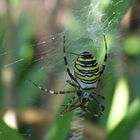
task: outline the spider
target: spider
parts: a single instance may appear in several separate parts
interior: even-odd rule
[[[67,72],[68,76],[69,74],[70,79],[66,81],[68,83],[75,88],[75,90],[69,91],[55,91],[49,90],[40,86],[34,82],[30,80],[29,81],[35,86],[44,92],[46,92],[50,94],[67,94],[76,93],[76,96],[73,97],[64,108],[63,112],[61,112],[62,117],[64,114],[65,113],[73,110],[80,107],[83,111],[88,111],[87,108],[88,103],[91,101],[95,101],[95,102],[100,108],[100,112],[95,114],[94,115],[94,116],[99,117],[103,114],[104,108],[104,106],[95,98],[98,97],[104,100],[104,96],[101,95],[96,93],[95,90],[99,81],[101,76],[103,73],[105,69],[107,57],[107,44],[106,39],[104,34],[105,52],[104,61],[101,67],[99,69],[99,66],[94,56],[89,52],[85,51],[80,54],[79,54],[74,66],[74,73],[72,74],[69,68],[66,55],[65,46],[65,36],[63,36],[63,47],[64,61]]]

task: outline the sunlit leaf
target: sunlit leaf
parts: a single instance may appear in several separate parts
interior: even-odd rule
[[[118,82],[116,86],[116,89],[113,97],[113,101],[111,107],[110,113],[108,119],[107,126],[107,130],[109,131],[113,130],[113,129],[122,119],[125,115],[127,110],[129,99],[129,92],[127,82],[125,78],[123,77],[121,77]]]
[[[140,120],[139,118],[140,116],[140,98],[137,98],[130,106],[128,111],[125,116],[117,126],[112,132],[108,134],[107,139],[108,140],[119,140],[117,139],[124,140],[128,140],[129,135],[130,137],[131,132]]]

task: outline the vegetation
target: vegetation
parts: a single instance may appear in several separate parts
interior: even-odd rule
[[[137,0],[134,4],[129,0],[110,0],[106,1],[102,0],[99,5],[96,5],[97,1],[95,0],[84,0],[70,1],[67,3],[63,1],[57,1],[56,5],[48,2],[38,2],[34,3],[15,0],[8,0],[0,4],[3,7],[0,14],[1,23],[0,30],[0,70],[1,74],[0,85],[1,90],[0,107],[1,120],[0,121],[0,138],[4,140],[9,140],[9,138],[13,140],[32,139],[56,140],[58,139],[65,140],[67,139],[71,121],[73,116],[72,112],[68,113],[63,117],[59,116],[64,104],[66,104],[71,96],[64,96],[63,102],[60,96],[42,94],[40,90],[33,86],[27,79],[33,79],[42,86],[44,82],[50,89],[58,89],[65,85],[63,58],[63,53],[59,46],[62,46],[62,37],[65,33],[69,55],[69,60],[73,61],[75,58],[70,57],[70,53],[74,51],[81,52],[82,46],[86,46],[89,50],[89,45],[97,41],[100,42],[104,33],[106,35],[108,47],[108,61],[105,72],[101,80],[101,86],[99,86],[99,93],[105,96],[105,111],[101,118],[97,119],[87,114],[85,128],[86,137],[88,138],[102,140],[104,139],[109,140],[127,140],[131,138],[135,131],[139,129],[140,103],[139,91],[140,75],[140,54],[139,29],[137,26],[131,27],[127,27],[125,21],[124,21],[127,10],[128,12],[130,5],[135,12],[136,7],[135,6],[140,4]],[[11,109],[16,115],[16,128],[15,130],[4,123],[4,117]],[[97,56],[99,62],[102,61],[98,56],[104,57],[103,44],[99,43],[102,48],[96,47],[96,43],[95,43],[96,51],[98,51]],[[90,26],[93,21],[93,25],[97,25],[95,12],[101,12],[101,22],[96,26]],[[92,4],[95,9],[92,16],[86,20],[85,19],[89,13],[88,8]],[[59,16],[68,16],[69,11],[71,11],[74,9],[69,19],[64,20]],[[89,27],[93,30],[88,35],[85,27]],[[140,17],[136,17],[135,22],[139,21]],[[135,132],[135,138],[140,139],[137,134]],[[133,20],[133,13],[132,16],[129,20]],[[69,86],[65,89],[72,89]],[[45,34],[45,39],[41,36]],[[91,37],[96,37],[92,41]],[[56,79],[61,79],[61,83]],[[75,48],[71,48],[71,46],[76,46]],[[45,11],[50,10],[50,13]],[[90,108],[94,107],[92,104]],[[92,134],[88,131],[91,130]]]

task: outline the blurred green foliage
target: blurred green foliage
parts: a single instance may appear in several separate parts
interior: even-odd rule
[[[23,140],[22,136],[19,135],[18,132],[17,132],[13,129],[9,128],[3,121],[4,120],[0,119],[0,139],[3,140],[9,140],[7,139],[16,140]]]
[[[124,39],[124,45],[123,43],[124,49],[124,50],[127,54],[131,56],[135,56],[140,54],[140,43],[139,36],[135,35],[130,35]]]
[[[119,56],[118,51],[119,50],[113,41],[109,45],[109,49],[116,52],[112,54],[109,53],[109,58],[112,62],[107,64],[106,74],[102,80],[104,84],[103,90],[102,91],[106,98],[105,101],[105,105],[106,109],[104,114],[99,121],[98,124],[103,127],[107,135],[106,140],[116,140],[120,139],[124,140],[128,140],[132,131],[135,127],[139,121],[140,111],[139,86],[140,80],[140,60],[138,60],[140,52],[139,37],[133,35],[124,39],[122,45],[124,55],[127,57],[127,60],[124,59],[120,60],[124,63],[128,63],[126,67],[122,66],[116,68],[113,64],[117,65],[120,61],[116,59],[114,55]],[[33,49],[31,40],[33,36],[34,28],[32,19],[26,15],[20,15],[19,21],[14,25],[12,35],[12,41],[11,48],[7,48],[10,50],[5,50],[6,43],[7,29],[9,29],[9,25],[7,22],[7,15],[5,15],[1,17],[0,36],[0,53],[1,51],[0,60],[0,65],[1,77],[0,81],[1,93],[0,104],[1,108],[5,107],[6,102],[4,93],[5,93],[4,85],[2,76],[3,70],[2,66],[4,62],[5,56],[4,52],[9,53],[11,58],[11,63],[14,72],[14,76],[12,85],[14,90],[12,97],[12,107],[27,107],[34,106],[36,100],[38,100],[38,89],[35,88],[28,83],[28,77],[36,79],[36,82],[42,81],[47,77],[46,70],[35,73],[41,67],[40,64],[34,65],[31,63],[33,58],[35,54]],[[101,8],[103,15],[102,22],[104,22],[105,31],[108,40],[113,40],[117,36],[113,31],[117,31],[121,20],[124,14],[127,10],[131,2],[130,0],[125,0],[121,1],[113,0],[103,1],[101,4]],[[53,121],[49,129],[46,133],[45,140],[56,140],[58,139],[65,140],[67,137],[72,117],[72,113],[68,113],[63,118],[58,115],[61,109],[56,113],[56,117]],[[0,123],[0,138],[5,140],[12,139],[19,140],[23,138],[16,132],[10,128],[1,120]],[[121,104],[118,103],[112,111],[113,101],[117,102],[118,98],[115,98],[117,93],[116,90],[118,84],[121,84],[122,88],[120,88],[122,96],[125,94],[123,88],[129,88],[125,91],[130,101],[129,105],[125,98]],[[77,12],[72,19],[73,21],[69,22],[73,24],[68,25],[71,31],[70,35],[72,36],[74,32],[81,29],[82,25],[83,24],[79,25],[76,21],[73,22],[76,18],[82,16]],[[79,10],[84,7],[86,7],[95,0],[81,0],[83,1],[77,0],[79,1],[74,2],[74,9]],[[122,119],[120,119],[116,125],[108,132],[108,124],[117,120],[112,116],[117,114],[117,109],[120,110],[120,115],[124,114],[123,115]],[[14,2],[17,6],[18,1],[7,1],[12,8],[12,15],[15,11],[13,4]],[[122,76],[125,80],[124,86],[121,81]],[[69,97],[65,97],[63,104],[65,104]],[[15,62],[18,60],[23,60],[21,63]],[[109,78],[105,78],[108,76],[108,70],[109,72]],[[118,120],[119,115],[115,116]],[[121,71],[120,75],[117,74]],[[99,53],[103,55],[101,51]],[[89,36],[85,34],[85,36]],[[115,49],[113,48],[115,45]],[[124,110],[121,108],[125,108]],[[111,114],[113,111],[113,115]]]

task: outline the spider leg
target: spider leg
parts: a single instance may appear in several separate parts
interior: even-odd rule
[[[76,97],[75,95],[73,98],[72,96],[72,98],[65,107],[63,111],[61,112],[61,116],[64,116],[65,113],[71,111],[72,110],[73,102],[75,102],[75,99],[77,102]]]
[[[97,96],[101,98],[101,99],[105,99],[105,97],[104,96],[99,94],[94,91],[92,93]]]
[[[100,103],[99,102],[91,93],[90,96],[92,99],[93,100],[97,103],[95,104],[98,104],[100,108],[100,112],[98,114],[94,114],[95,117],[99,117],[103,114],[104,108],[104,106]]]
[[[91,99],[85,98],[84,97],[82,104],[81,102],[81,107],[83,111],[85,111],[89,113],[91,113],[88,109],[88,104],[90,100]]]
[[[70,94],[76,92],[75,90],[71,91],[57,91],[49,90],[40,86],[31,80],[28,81],[30,82],[36,87],[40,89],[41,91],[46,92],[50,94]]]
[[[76,97],[75,95],[68,103],[65,107],[63,111],[61,112],[61,116],[62,116],[67,112],[69,112],[81,106],[82,99],[80,98],[81,99],[77,98]]]
[[[67,80],[65,81],[71,85],[71,86],[79,88],[79,85],[75,82],[71,80]]]
[[[104,34],[104,38],[105,48],[105,55],[103,64],[101,69],[99,73],[101,74],[99,75],[102,75],[105,69],[107,57],[107,44],[105,35]]]
[[[63,49],[64,57],[64,61],[68,75],[70,76],[70,78],[76,82],[77,82],[75,78],[70,71],[70,69],[69,69],[66,55],[65,46],[65,36],[63,36]]]

